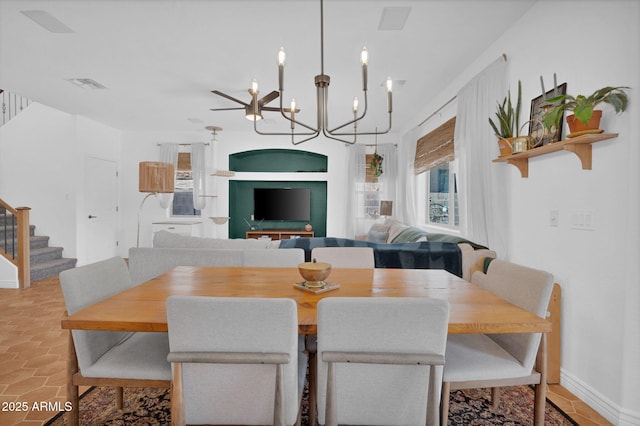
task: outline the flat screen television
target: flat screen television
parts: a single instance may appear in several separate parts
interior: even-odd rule
[[[309,188],[254,188],[254,220],[293,221],[310,221],[311,217],[311,192]]]

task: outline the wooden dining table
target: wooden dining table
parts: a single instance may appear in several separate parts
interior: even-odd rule
[[[428,297],[446,300],[450,306],[448,330],[449,334],[482,334],[552,332],[551,322],[510,303],[494,294],[443,270],[419,269],[333,269],[328,278],[328,284],[340,286],[335,289],[320,293],[305,291],[297,287],[303,280],[296,268],[246,267],[207,267],[179,266],[167,272],[66,317],[62,321],[62,329],[161,332],[167,332],[166,299],[171,296],[180,295],[219,297],[289,298],[296,301],[298,309],[298,322],[299,334],[317,334],[317,317],[316,310],[318,302],[325,297]],[[543,334],[537,364],[537,368],[546,379],[546,339]],[[315,417],[315,392],[310,392],[309,415]],[[310,388],[315,381],[315,372],[311,367]],[[536,418],[540,419],[540,413],[536,413]]]
[[[330,284],[338,284],[339,288],[318,294],[302,290],[294,286],[302,281],[297,268],[211,267],[179,266],[150,280],[88,307],[62,320],[62,328],[92,330],[167,332],[167,321],[165,304],[168,297],[176,295],[223,297],[247,297],[290,298],[296,301],[298,308],[299,334],[315,334],[317,325],[316,308],[318,301],[326,297],[430,297],[446,300],[450,303],[449,334],[481,334],[547,332],[552,331],[550,322],[444,270],[418,269],[333,269],[328,279]]]

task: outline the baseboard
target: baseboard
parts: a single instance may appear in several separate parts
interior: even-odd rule
[[[568,374],[563,370],[561,370],[561,385],[575,395],[609,421],[616,425],[623,426],[640,426],[640,412],[620,407],[600,393],[582,381]]]
[[[12,280],[0,280],[0,288],[8,289],[12,289],[19,288],[18,284],[16,281]]]

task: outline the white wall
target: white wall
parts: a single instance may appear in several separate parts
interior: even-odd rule
[[[601,127],[621,135],[617,139],[593,144],[593,171],[582,170],[576,156],[564,151],[529,160],[529,178],[521,178],[516,167],[498,163],[491,166],[509,168],[511,236],[510,253],[498,253],[503,258],[552,272],[562,287],[562,384],[616,424],[640,424],[640,336],[638,276],[640,237],[638,228],[640,180],[638,171],[640,131],[638,121],[640,98],[640,35],[640,3],[624,1],[574,2],[542,2],[535,3],[530,11],[481,55],[474,65],[464,70],[416,120],[416,124],[455,94],[466,82],[502,53],[508,56],[510,86],[514,94],[518,79],[522,81],[525,116],[531,100],[541,94],[539,76],[544,76],[547,91],[552,84],[554,71],[560,83],[567,82],[569,94],[588,93],[607,85],[631,86],[628,112],[618,116],[606,105]],[[571,212],[588,208],[595,212],[596,227],[595,231],[580,231],[571,228]],[[559,227],[549,227],[550,209],[560,210]]]
[[[50,235],[50,246],[64,246],[63,257],[76,257],[75,192],[78,153],[76,153],[75,118],[70,115],[36,103],[32,104],[0,129],[0,193],[5,201],[15,207],[24,206],[31,207],[30,222],[36,226],[36,235]]]
[[[84,219],[77,216],[84,211],[84,161],[87,156],[118,161],[121,135],[119,131],[87,119],[65,113],[37,103],[31,103],[26,109],[0,128],[0,193],[5,201],[15,207],[30,206],[30,222],[36,226],[36,235],[49,235],[49,245],[64,247],[63,256],[78,258],[78,264],[84,264],[83,245],[87,238]]]

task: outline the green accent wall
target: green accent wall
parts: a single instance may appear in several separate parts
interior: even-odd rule
[[[284,149],[265,149],[263,150],[254,150],[237,153],[229,155],[229,170],[239,172],[327,172],[327,156],[320,154],[305,151]]]
[[[229,238],[244,238],[251,225],[261,229],[287,229],[304,230],[307,221],[252,221],[251,217],[254,211],[253,188],[309,188],[311,192],[311,223],[316,236],[326,236],[327,212],[327,181],[306,181],[301,174],[302,179],[286,181],[254,180],[229,180]],[[327,156],[307,151],[287,149],[264,149],[234,153],[229,156],[229,170],[239,172],[290,173],[327,173]]]
[[[251,221],[254,206],[253,193],[253,188],[309,188],[311,192],[311,223],[316,236],[326,236],[327,210],[327,181],[267,181],[229,180],[229,212],[231,218],[229,222],[229,238],[245,238],[246,232],[250,229],[248,223],[262,229],[289,229],[304,230],[307,221]]]

